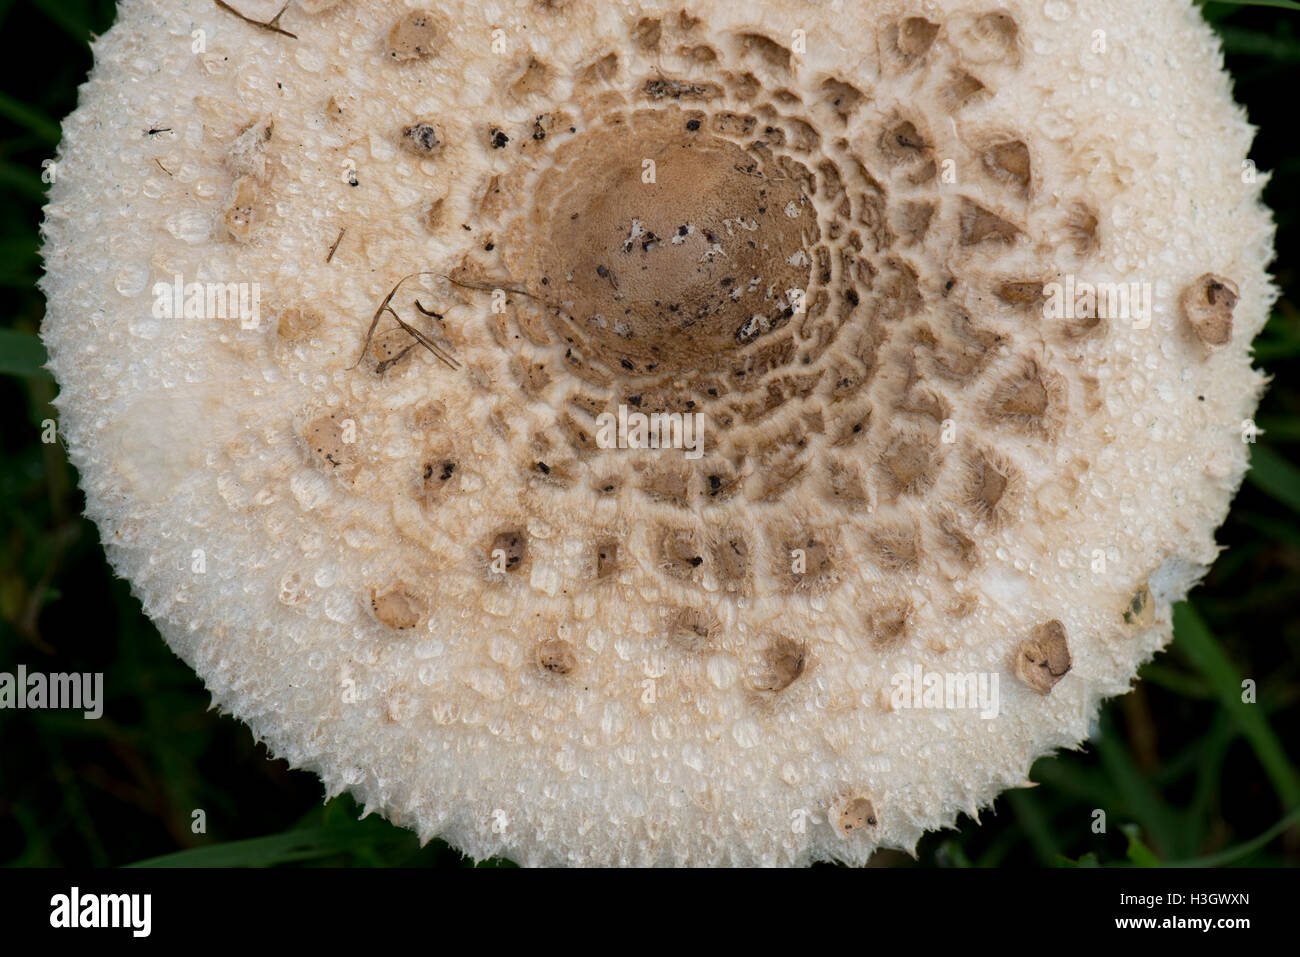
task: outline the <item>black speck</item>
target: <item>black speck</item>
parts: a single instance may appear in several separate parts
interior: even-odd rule
[[[688,131],[694,132],[699,130],[701,125],[700,121],[697,119],[693,119],[687,122],[686,127]]]
[[[493,127],[490,131],[490,141],[493,148],[498,149],[504,148],[509,142],[509,138],[504,132],[497,128]]]

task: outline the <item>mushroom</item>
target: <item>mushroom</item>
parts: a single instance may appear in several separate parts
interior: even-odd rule
[[[273,752],[426,839],[441,836],[477,859],[504,854],[523,864],[803,864],[820,858],[862,863],[877,847],[902,847],[1023,783],[1036,756],[1083,741],[1099,705],[1171,638],[1170,610],[1215,559],[1214,534],[1248,463],[1237,425],[1252,414],[1264,383],[1248,351],[1270,308],[1272,227],[1255,182],[1239,175],[1253,132],[1231,100],[1215,38],[1187,0],[801,3],[446,3],[124,0],[65,132],[45,225],[46,340],[67,444],[107,552],[172,647]],[[998,689],[996,710],[934,698],[928,675],[941,685]]]

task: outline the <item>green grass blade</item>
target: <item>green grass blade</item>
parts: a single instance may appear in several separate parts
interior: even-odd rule
[[[1272,7],[1300,11],[1300,3],[1295,0],[1199,0],[1203,4],[1219,4],[1231,6],[1254,7]]]
[[[1127,858],[1136,867],[1150,868],[1163,866],[1160,860],[1141,840],[1141,829],[1135,824],[1124,824],[1120,826],[1127,839]]]
[[[0,373],[19,376],[48,376],[47,372],[42,368],[48,360],[45,348],[39,338],[35,334],[0,328]]]
[[[1257,444],[1253,448],[1251,454],[1251,466],[1247,478],[1254,485],[1269,495],[1300,514],[1300,470],[1266,446]]]
[[[1241,676],[1194,607],[1188,601],[1174,605],[1173,618],[1175,634],[1174,646],[1200,671],[1214,691],[1221,705],[1234,720],[1249,743],[1285,807],[1300,805],[1300,777],[1279,740],[1267,722],[1262,707],[1242,702]]]
[[[8,161],[0,160],[0,188],[21,192],[26,198],[34,200],[38,203],[45,203],[45,187],[38,172]]]
[[[1213,854],[1191,859],[1167,862],[1167,866],[1176,867],[1201,868],[1222,866],[1233,862],[1263,848],[1292,827],[1300,824],[1300,807],[1297,807],[1266,831],[1255,838]]]
[[[88,43],[91,31],[91,23],[85,3],[68,2],[70,0],[30,0],[33,6],[67,33],[71,38],[80,43]]]
[[[1022,828],[1028,836],[1040,861],[1045,865],[1049,865],[1062,856],[1062,851],[1046,817],[1032,794],[1023,789],[1007,791],[1006,799]]]
[[[190,849],[137,862],[129,867],[263,867],[321,858],[345,851],[357,843],[358,835],[326,827],[315,827],[288,831],[284,833]],[[367,831],[364,840],[368,841],[370,837]]]
[[[1142,773],[1120,734],[1103,722],[1102,733],[1095,738],[1095,749],[1105,770],[1117,788],[1127,816],[1134,816],[1162,854],[1169,855],[1178,847],[1180,830],[1176,819],[1146,775]],[[1113,817],[1119,809],[1106,812]]]
[[[42,140],[52,145],[57,144],[60,138],[59,124],[34,107],[0,92],[0,116],[40,136]]]

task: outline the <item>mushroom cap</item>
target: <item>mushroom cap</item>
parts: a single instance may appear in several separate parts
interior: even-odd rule
[[[1188,0],[1073,0],[621,3],[604,0],[406,5],[380,0],[253,1],[121,0],[118,24],[94,44],[95,68],[67,122],[45,224],[46,339],[66,442],[109,557],[172,648],[275,754],[422,836],[527,864],[802,864],[819,858],[862,863],[877,846],[904,847],[1024,782],[1035,757],[1082,742],[1103,698],[1121,693],[1171,634],[1170,610],[1216,557],[1214,535],[1248,464],[1242,432],[1263,387],[1248,352],[1271,307],[1272,224],[1246,156],[1253,131],[1232,99],[1216,39]],[[610,448],[599,432],[619,411],[701,422],[701,448]]]

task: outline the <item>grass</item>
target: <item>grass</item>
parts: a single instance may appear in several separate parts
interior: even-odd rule
[[[211,711],[200,681],[171,655],[127,588],[106,567],[96,531],[82,516],[76,477],[58,445],[41,442],[54,390],[36,334],[42,316],[37,231],[44,191],[41,172],[90,63],[86,39],[111,23],[112,0],[0,0],[0,34],[10,53],[0,63],[0,304],[0,672],[25,662],[31,669],[105,672],[106,718],[90,723],[60,712],[0,712],[0,860],[13,865],[468,866],[458,853],[437,841],[421,849],[413,835],[360,812],[348,797],[322,802],[317,780],[273,760],[240,723]],[[1267,4],[1206,3],[1202,10],[1222,36],[1238,96],[1262,130],[1251,156],[1274,174],[1266,194],[1279,225],[1276,274],[1284,294],[1257,345],[1257,360],[1275,379],[1257,417],[1263,431],[1252,450],[1252,470],[1219,537],[1227,548],[1204,582],[1175,612],[1176,638],[1170,649],[1144,668],[1133,693],[1107,704],[1090,741],[1079,750],[1041,759],[1030,775],[1038,787],[1007,792],[981,819],[923,838],[916,858],[884,852],[874,862],[882,866],[1267,866],[1300,864],[1300,781],[1294,734],[1284,739],[1279,729],[1300,727],[1300,622],[1295,615],[1300,551],[1300,319],[1295,305],[1299,161],[1284,141],[1293,123],[1290,97],[1300,53],[1300,3]],[[19,50],[39,39],[47,72],[34,84]],[[1242,702],[1245,679],[1254,681],[1255,703]]]

